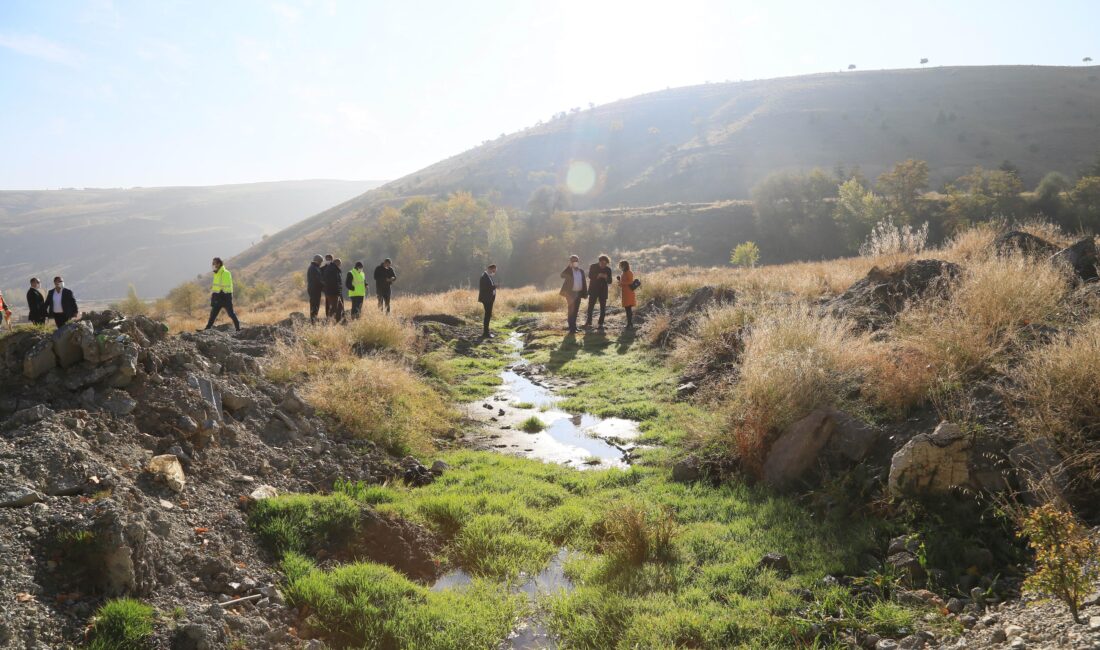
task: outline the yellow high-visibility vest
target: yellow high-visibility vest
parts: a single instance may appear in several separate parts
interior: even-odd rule
[[[353,282],[351,287],[349,287],[348,296],[351,297],[362,297],[366,295],[365,273],[363,271],[353,268],[350,272]]]
[[[213,275],[212,292],[215,293],[222,292],[229,294],[233,294],[233,284],[232,275],[224,265]]]

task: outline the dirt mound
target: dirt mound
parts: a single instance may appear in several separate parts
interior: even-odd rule
[[[1042,258],[1046,258],[1058,252],[1058,246],[1027,232],[1013,230],[1000,234],[994,241],[993,245],[996,251],[1001,254],[1020,253]]]
[[[962,270],[954,263],[938,260],[928,259],[909,261],[902,265],[885,269],[874,266],[864,278],[855,283],[842,294],[826,303],[825,309],[836,316],[850,319],[862,326],[871,329],[882,327],[914,301],[947,294],[950,283]]]
[[[92,313],[54,333],[18,332],[0,340],[0,568],[0,647],[65,647],[78,642],[89,617],[106,596],[135,594],[165,612],[183,607],[175,638],[156,638],[154,647],[291,647],[293,620],[276,587],[278,576],[269,557],[255,542],[244,512],[252,494],[325,491],[339,478],[377,483],[400,477],[401,466],[376,446],[332,429],[290,388],[269,382],[262,373],[274,342],[295,337],[291,324],[246,328],[239,333],[213,331],[169,337],[163,324],[143,318],[128,319],[112,312]],[[432,571],[428,534],[408,522],[366,512],[371,524],[359,555],[390,563],[418,577]],[[183,471],[172,486],[149,467],[155,456],[167,457]],[[219,603],[242,597],[252,598],[229,613]]]
[[[710,307],[736,303],[736,293],[731,289],[706,285],[687,295],[674,298],[670,300],[652,299],[638,309],[635,315],[635,322],[641,324],[658,316],[666,316],[669,320],[667,340],[682,335],[689,331],[698,316]]]

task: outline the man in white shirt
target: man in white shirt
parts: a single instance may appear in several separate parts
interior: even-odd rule
[[[566,300],[567,304],[568,324],[569,333],[577,333],[577,317],[581,300],[588,295],[587,279],[581,267],[580,258],[574,254],[570,258],[570,264],[560,273],[563,283],[560,293]]]

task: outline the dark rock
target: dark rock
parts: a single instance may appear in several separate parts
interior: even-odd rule
[[[1000,234],[994,241],[994,248],[999,254],[1018,253],[1038,257],[1048,257],[1058,251],[1057,246],[1037,236],[1021,231],[1010,231]]]
[[[789,576],[792,571],[789,559],[787,556],[777,553],[768,553],[759,560],[757,567],[760,569],[769,569],[774,571],[783,576]]]
[[[137,406],[137,402],[129,394],[117,389],[108,389],[101,400],[101,404],[104,409],[113,415],[121,417],[132,413]]]
[[[433,462],[430,468],[431,473],[438,475],[442,475],[445,471],[450,469],[450,465],[441,460],[437,460]]]
[[[80,321],[67,324],[52,334],[54,352],[61,367],[67,368],[83,360],[84,356],[81,342],[85,336],[93,336],[91,323],[86,321]]]
[[[913,301],[947,294],[951,280],[960,274],[960,266],[950,262],[929,259],[909,261],[900,266],[887,269],[872,268],[865,277],[851,286],[842,294],[826,303],[825,309],[836,316],[851,319],[863,327],[874,329],[881,327]]]
[[[413,323],[420,324],[432,322],[455,327],[466,325],[467,321],[460,317],[449,314],[421,314],[413,316]]]
[[[702,476],[702,463],[698,457],[692,455],[681,459],[674,463],[672,470],[672,477],[673,481],[683,483],[690,483],[699,480]]]
[[[217,635],[211,627],[195,623],[189,623],[179,627],[172,639],[171,650],[213,650],[216,646]]]
[[[914,555],[919,551],[921,544],[920,536],[915,534],[909,534],[896,537],[891,540],[887,552],[887,556],[894,555],[900,553],[909,553]]]
[[[902,575],[904,583],[910,586],[921,583],[926,578],[926,572],[915,555],[908,552],[901,552],[889,556],[886,561],[891,568]]]
[[[835,422],[828,410],[818,409],[790,426],[773,444],[767,454],[763,467],[762,479],[768,485],[776,489],[784,489],[792,487],[806,476],[808,472],[815,464],[821,451],[828,442],[835,429]]]
[[[0,485],[0,507],[22,507],[31,505],[44,500],[43,495],[30,488],[23,486]]]
[[[1090,236],[1081,239],[1070,246],[1058,252],[1050,258],[1053,263],[1065,266],[1072,270],[1076,277],[1087,282],[1098,280],[1098,253],[1094,238]]]

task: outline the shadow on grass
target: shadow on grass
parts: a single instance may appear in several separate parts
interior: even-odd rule
[[[563,337],[562,341],[556,349],[550,351],[547,368],[553,371],[558,371],[567,363],[574,359],[580,351],[581,347],[577,340],[575,334],[570,333]]]

